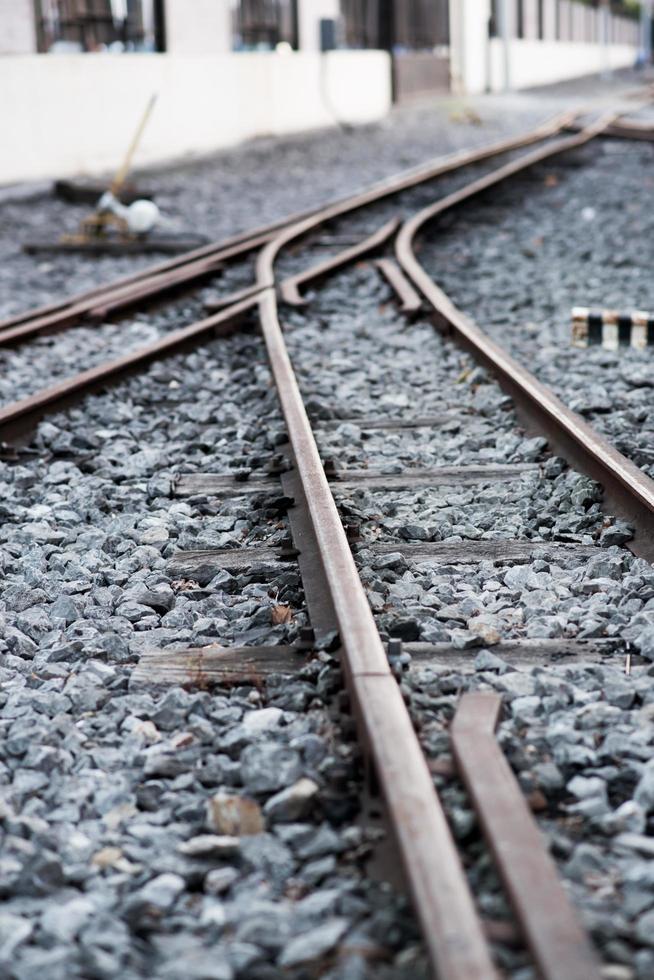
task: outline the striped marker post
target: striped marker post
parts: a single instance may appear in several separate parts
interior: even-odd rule
[[[654,345],[654,314],[643,311],[623,312],[612,310],[596,310],[576,306],[572,311],[572,345],[578,347],[601,346],[608,350],[616,350],[627,347],[642,349]]]

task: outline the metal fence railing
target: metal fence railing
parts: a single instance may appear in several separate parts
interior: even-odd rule
[[[116,51],[155,51],[164,49],[163,0],[36,0],[37,47],[39,52],[75,51],[90,52],[109,50]]]
[[[604,39],[603,26],[604,13],[598,0],[508,0],[509,31],[511,36],[530,40],[569,41],[595,43]],[[607,30],[607,40],[611,43],[638,45],[639,27],[636,19],[621,3],[612,3],[606,20]],[[491,37],[497,34],[499,0],[492,0],[492,13],[490,25]]]
[[[343,43],[350,48],[381,48],[398,51],[427,51],[449,44],[449,0],[341,0],[340,4],[342,23]]]
[[[233,49],[238,50],[271,50],[281,43],[289,44],[293,48],[298,48],[298,19],[297,0],[232,0],[232,27]]]

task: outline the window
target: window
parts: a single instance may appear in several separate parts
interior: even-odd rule
[[[341,0],[341,13],[343,21],[344,45],[349,48],[375,48],[379,46],[378,4],[375,0]]]
[[[382,48],[398,51],[433,50],[436,46],[449,44],[449,0],[341,0],[341,12],[345,46],[353,48]]]
[[[231,0],[233,49],[238,50],[272,50],[281,42],[298,49],[298,25],[297,0]]]
[[[412,50],[431,50],[438,45],[447,45],[449,40],[449,5],[441,0],[404,0],[395,4],[395,32],[394,43],[396,47]]]
[[[102,52],[160,51],[165,49],[164,36],[163,0],[37,0],[37,32],[39,52]]]

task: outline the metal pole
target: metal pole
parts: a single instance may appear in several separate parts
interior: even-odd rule
[[[502,41],[503,86],[504,93],[510,91],[511,85],[510,62],[510,32],[508,0],[497,0],[498,33]]]
[[[602,52],[601,65],[601,78],[606,81],[610,79],[612,75],[610,63],[609,37],[611,13],[610,8],[610,0],[602,0],[600,11],[600,32]]]
[[[110,191],[117,198],[128,174],[134,154],[138,146],[143,133],[158,97],[157,94],[153,94],[150,99],[121,166],[117,172],[112,182]]]

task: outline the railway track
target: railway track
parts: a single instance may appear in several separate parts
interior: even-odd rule
[[[534,562],[572,576],[603,557],[596,541],[607,529],[589,481],[574,484],[580,499],[572,506],[587,536],[557,534],[555,522],[539,525],[534,514],[521,522],[522,537],[507,539],[501,522],[518,525],[517,502],[528,492],[536,502],[546,474],[548,488],[539,504],[554,513],[567,476],[558,463],[541,459],[543,443],[517,437],[517,419],[496,416],[507,411],[491,374],[510,395],[521,417],[574,465],[602,483],[611,507],[634,523],[633,551],[650,559],[654,484],[471,323],[420,267],[414,243],[427,222],[531,167],[585,145],[615,123],[615,113],[608,113],[572,135],[559,135],[571,121],[569,113],[521,137],[436,163],[318,211],[158,266],[148,272],[0,324],[0,345],[16,345],[34,337],[114,315],[206,280],[225,262],[256,253],[255,281],[224,296],[224,308],[145,347],[0,409],[0,435],[8,441],[83,395],[178,349],[234,330],[256,312],[289,443],[268,473],[251,476],[197,471],[180,476],[171,492],[180,499],[226,500],[271,492],[281,483],[291,545],[181,551],[170,558],[169,573],[200,588],[218,575],[259,566],[275,569],[297,559],[310,623],[301,640],[308,651],[337,647],[359,728],[379,781],[433,969],[440,978],[482,979],[500,976],[471,887],[435,787],[428,746],[416,734],[417,713],[396,678],[408,652],[433,664],[453,664],[456,651],[502,639],[508,660],[529,662],[530,651],[508,622],[506,636],[489,639],[495,628],[480,620],[481,631],[455,629],[457,643],[418,642],[410,615],[399,616],[387,637],[388,604],[366,580],[369,566],[404,604],[400,579],[409,572],[408,589],[439,570],[460,579],[468,567],[483,568],[486,581],[496,576],[520,592],[518,570]],[[356,278],[352,263],[369,254],[380,254],[379,270],[409,316],[429,315],[485,368],[478,381],[493,411],[476,407],[474,384],[460,414],[451,411],[461,358],[442,340],[439,380],[451,400],[443,410],[436,399],[415,416],[371,413],[368,419],[340,404],[331,425],[312,422],[301,391],[308,382],[294,366],[303,363],[302,339],[307,330],[301,291],[340,274]],[[573,912],[518,785],[493,736],[502,697],[488,692],[464,695],[451,727],[453,752],[519,924],[520,942],[543,977],[571,980],[600,976],[598,961]],[[396,206],[396,195],[456,171],[540,143],[534,148],[434,201],[407,219],[389,219],[362,239],[359,230],[373,205]],[[469,487],[492,503],[499,488],[519,487],[486,528],[483,538],[466,538],[466,508],[474,507],[475,493],[465,494],[446,539],[421,534],[421,508],[434,492],[448,502]],[[246,676],[237,664],[244,651],[144,655],[134,677],[142,682],[153,668],[216,680]],[[390,474],[383,451],[389,432],[441,441],[435,465]],[[483,430],[481,444],[492,447],[469,465],[448,465],[449,432],[464,433],[469,425]],[[296,246],[330,222],[337,222],[336,234],[352,240],[316,263]],[[396,532],[388,521],[370,519],[378,492],[391,493],[404,517]],[[322,315],[355,365],[356,348],[328,304]],[[494,426],[515,449],[503,455],[486,430]],[[267,653],[251,648],[251,675],[257,677]],[[596,642],[595,656],[610,656],[615,643]],[[384,358],[393,358],[393,340],[384,329]],[[567,639],[572,658],[589,642]],[[318,355],[329,358],[330,338],[321,347],[313,333]],[[438,622],[448,623],[447,603],[440,603]],[[343,465],[328,462],[325,444]],[[377,281],[369,302],[385,287]],[[311,257],[323,247],[314,237]],[[279,297],[285,302],[286,316],[278,312]],[[285,338],[281,319],[291,326]],[[280,649],[276,665],[286,663]]]

